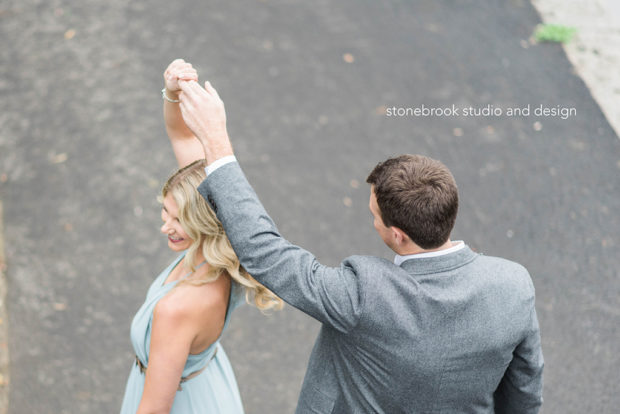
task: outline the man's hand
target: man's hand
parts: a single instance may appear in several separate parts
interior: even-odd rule
[[[226,128],[226,117],[224,105],[217,92],[207,81],[204,90],[197,82],[180,80],[179,85],[182,91],[179,95],[181,112],[184,121],[187,126],[199,140],[203,145],[208,165],[220,158],[233,154]]]
[[[190,81],[190,80],[197,81],[198,77],[197,71],[193,67],[191,63],[186,62],[182,59],[177,59],[170,63],[170,64],[163,74],[167,96],[172,99],[176,99],[181,90],[179,84],[179,80]]]

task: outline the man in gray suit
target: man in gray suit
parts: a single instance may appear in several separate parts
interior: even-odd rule
[[[406,155],[386,160],[373,170],[367,180],[371,185],[370,206],[376,230],[384,241],[397,254],[394,262],[375,257],[352,255],[335,268],[323,266],[311,253],[283,239],[248,182],[234,156],[227,132],[224,106],[215,89],[207,82],[204,89],[197,82],[181,82],[180,107],[186,124],[202,144],[208,162],[207,175],[199,190],[216,212],[242,264],[250,274],[290,304],[321,322],[322,326],[311,355],[296,413],[516,413],[537,413],[542,403],[542,381],[543,361],[538,323],[534,303],[534,288],[527,270],[517,263],[475,253],[463,243],[449,240],[459,204],[454,178],[442,163],[422,156]]]

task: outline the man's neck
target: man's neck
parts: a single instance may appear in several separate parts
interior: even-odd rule
[[[395,251],[398,255],[405,256],[417,254],[424,253],[434,252],[444,250],[453,247],[453,244],[449,238],[442,246],[432,249],[424,249],[412,242],[409,245],[405,246],[401,249]]]

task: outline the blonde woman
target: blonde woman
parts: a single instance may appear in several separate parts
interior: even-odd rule
[[[241,266],[215,214],[198,192],[197,187],[205,177],[206,160],[197,159],[203,151],[201,145],[184,123],[178,107],[179,80],[197,81],[197,74],[192,65],[181,60],[174,60],[165,71],[164,112],[165,126],[180,168],[163,186],[162,231],[168,238],[168,247],[180,255],[155,280],[148,291],[146,300],[135,316],[131,326],[131,339],[136,356],[127,384],[120,414],[172,413],[195,414],[221,413],[226,414],[244,413],[233,371],[219,339],[228,322],[231,311],[242,302],[251,298],[259,309],[281,308],[282,301],[252,278]]]

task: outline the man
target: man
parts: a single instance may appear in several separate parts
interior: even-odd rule
[[[321,322],[322,326],[310,358],[297,409],[297,413],[536,413],[541,405],[543,362],[538,324],[534,304],[534,288],[528,273],[522,266],[506,260],[476,254],[462,242],[452,242],[449,236],[457,215],[458,197],[455,181],[447,168],[437,161],[421,156],[404,155],[380,163],[367,178],[371,188],[369,207],[374,217],[374,226],[383,240],[397,254],[394,262],[374,257],[354,256],[345,259],[337,269],[321,265],[311,253],[291,244],[281,237],[236,162],[227,133],[224,106],[215,89],[207,82],[204,89],[195,82],[181,82],[180,108],[187,125],[203,145],[208,165],[206,179],[198,189],[216,211],[241,262],[248,272],[287,302]]]

